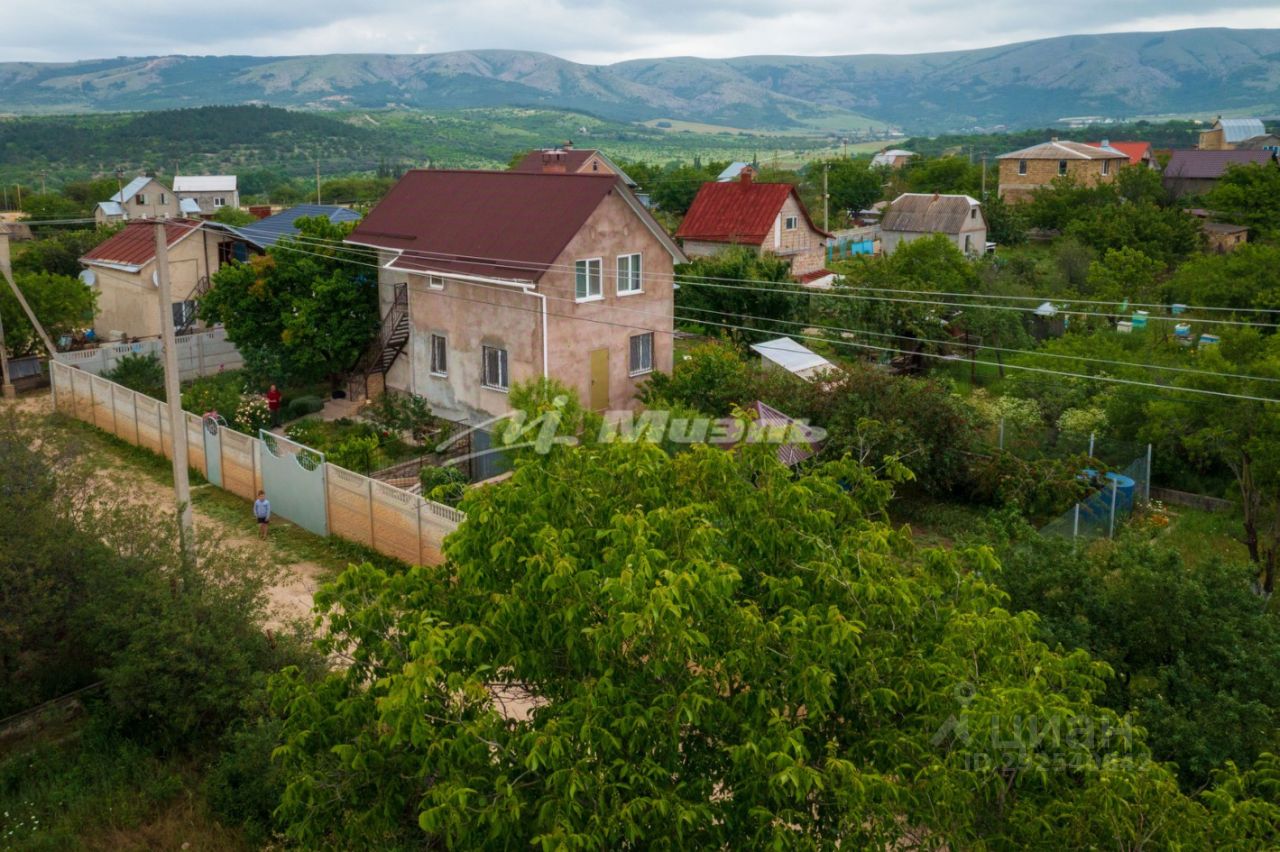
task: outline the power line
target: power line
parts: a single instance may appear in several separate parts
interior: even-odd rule
[[[1022,365],[1008,364],[1005,368],[1049,375],[1140,387],[1153,388],[1164,391],[1175,391],[1265,403],[1280,403],[1278,399],[1199,388],[1160,384],[1116,377],[1061,371]],[[869,350],[943,359],[942,355],[826,338],[796,333],[795,337]],[[548,313],[548,316],[592,322],[610,326],[675,335],[674,331],[614,322],[567,314]],[[345,258],[335,257],[280,244],[276,245],[282,249],[381,270],[381,265]],[[706,324],[757,333],[760,329],[733,324],[702,321]],[[493,304],[486,300],[470,299],[437,291],[434,295],[487,305]],[[511,308],[537,314],[541,313],[540,309]],[[479,285],[500,289],[502,285]],[[688,318],[680,318],[697,322]]]

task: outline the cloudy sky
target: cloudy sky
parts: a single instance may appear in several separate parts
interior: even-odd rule
[[[7,0],[0,40],[0,61],[26,60],[53,61],[126,55],[195,54],[283,55],[344,52],[419,53],[486,48],[539,50],[582,62],[603,63],[639,57],[690,55],[908,53],[976,47],[1071,33],[1164,30],[1197,27],[1280,28],[1280,3],[1275,0],[1076,0],[1046,4],[1016,0],[990,0],[975,4],[929,0],[789,0],[464,0],[218,0],[212,3],[182,3],[171,0],[59,0],[31,3]]]

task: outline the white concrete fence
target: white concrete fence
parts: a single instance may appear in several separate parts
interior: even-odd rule
[[[243,359],[233,343],[227,339],[225,328],[218,328],[178,337],[177,342],[178,361],[182,381],[243,367]],[[163,357],[163,343],[157,339],[131,343],[105,344],[95,349],[58,353],[58,361],[88,373],[100,375],[111,370],[126,356],[154,354],[158,359]]]

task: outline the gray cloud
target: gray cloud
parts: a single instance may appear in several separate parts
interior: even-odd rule
[[[51,0],[45,3],[23,3],[7,9],[0,39],[0,60],[60,61],[128,55],[189,54],[286,55],[341,52],[406,53],[495,48],[543,51],[579,61],[601,63],[648,56],[693,55],[906,53],[958,49],[1085,31],[1162,30],[1201,26],[1280,27],[1280,11],[1273,0],[1225,0],[1210,7],[1187,0],[1135,0],[1120,5],[1109,0],[1089,0],[1041,5],[1009,0],[991,0],[980,7],[941,0],[901,0],[893,4],[863,0],[701,0],[650,0],[644,3],[624,0],[470,0],[464,3],[421,0],[221,0],[213,4],[177,4],[155,0]]]

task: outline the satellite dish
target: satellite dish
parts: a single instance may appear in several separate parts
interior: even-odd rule
[[[96,273],[91,269],[85,269],[80,273],[79,278],[87,287],[92,287],[96,285]]]
[[[158,270],[154,270],[152,274],[151,278],[153,285],[158,288],[159,286]]]

